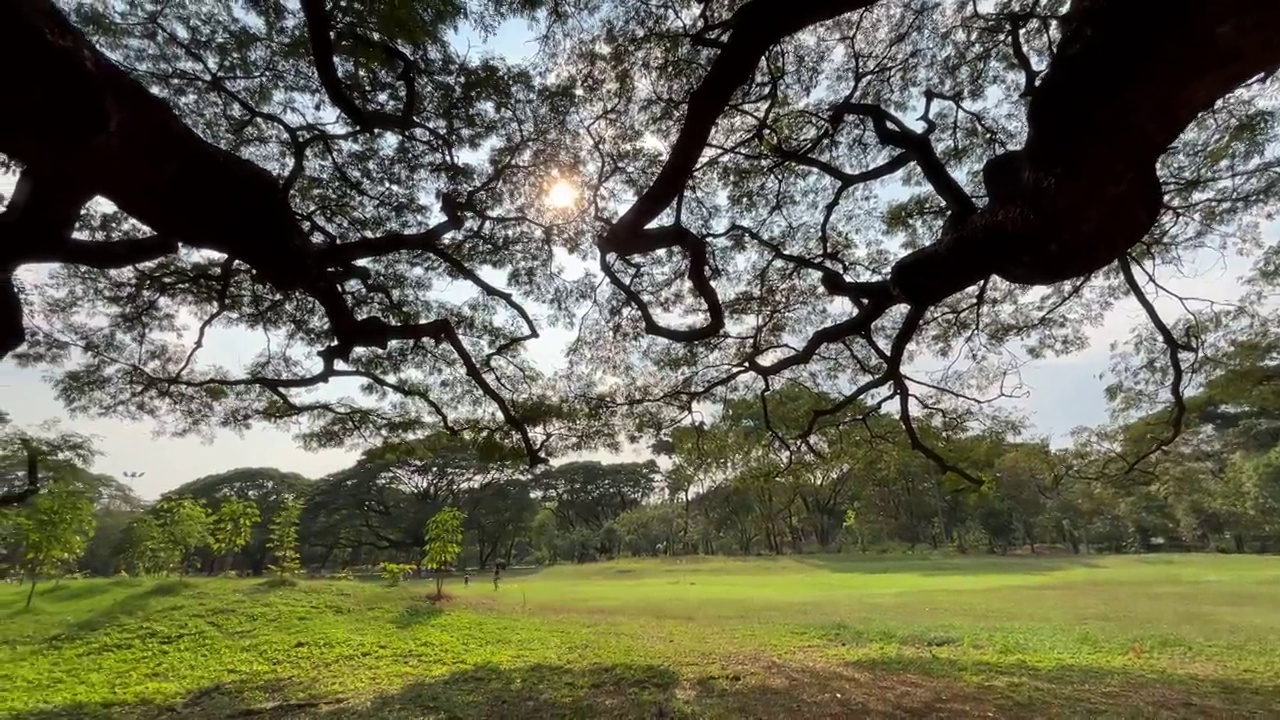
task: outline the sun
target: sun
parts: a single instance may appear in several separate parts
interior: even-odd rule
[[[566,180],[560,179],[553,183],[544,197],[544,203],[549,207],[555,209],[569,208],[575,205],[580,195],[579,189],[572,183]]]

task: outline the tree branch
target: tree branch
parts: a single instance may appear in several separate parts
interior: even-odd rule
[[[1196,348],[1185,342],[1178,340],[1142,289],[1133,272],[1129,254],[1121,257],[1118,264],[1126,284],[1156,330],[1167,350],[1171,371],[1170,391],[1171,405],[1168,424],[1170,431],[1139,456],[1128,464],[1123,474],[1129,474],[1143,462],[1170,446],[1182,434],[1187,410],[1183,389],[1184,370],[1181,360],[1181,352],[1195,352]]]
[[[39,468],[39,452],[35,445],[29,440],[23,440],[21,443],[26,456],[26,484],[22,489],[0,495],[0,507],[6,507],[19,505],[38,493],[40,488],[38,466]]]
[[[639,231],[659,216],[677,198],[687,185],[715,125],[735,92],[750,78],[767,50],[781,40],[808,27],[872,5],[878,0],[811,0],[799,6],[788,0],[750,0],[736,11],[727,24],[733,29],[704,78],[691,95],[680,131],[661,170],[651,184],[598,242],[601,252],[633,253]]]
[[[361,107],[347,90],[338,72],[336,64],[332,17],[324,0],[300,0],[317,75],[325,94],[344,116],[362,130],[396,130],[403,131],[421,127],[413,120],[417,94],[414,76],[414,63],[404,52],[387,43],[378,44],[388,53],[401,62],[402,68],[398,78],[406,85],[405,102],[401,112],[397,115],[378,110],[367,110]]]
[[[966,219],[976,213],[977,208],[973,200],[947,169],[937,154],[927,133],[915,132],[900,119],[879,105],[864,103],[846,102],[837,105],[832,109],[831,124],[838,127],[847,115],[855,115],[867,118],[871,123],[877,138],[882,144],[902,150],[918,166],[930,185],[951,211],[960,220]]]

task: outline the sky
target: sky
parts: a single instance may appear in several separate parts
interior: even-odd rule
[[[268,466],[316,477],[344,468],[356,458],[354,451],[334,450],[311,452],[301,449],[283,429],[257,429],[241,437],[224,431],[207,444],[200,439],[156,437],[152,424],[81,418],[70,419],[43,378],[43,371],[17,368],[11,361],[0,362],[0,407],[20,426],[32,426],[49,419],[59,419],[63,428],[94,436],[101,455],[94,470],[119,477],[125,472],[145,474],[129,482],[140,495],[149,499],[197,477],[245,466]],[[1074,427],[1106,421],[1107,409],[1103,393],[1111,343],[1124,340],[1135,325],[1147,321],[1135,301],[1121,302],[1099,327],[1092,329],[1090,349],[1072,356],[1032,362],[1023,369],[1022,378],[1030,396],[1013,404],[1028,415],[1036,432],[1062,440]],[[1239,277],[1249,266],[1241,257],[1213,258],[1203,257],[1198,277],[1169,280],[1173,290],[1220,300],[1234,299]],[[230,365],[254,355],[259,348],[254,338],[230,333],[208,344],[216,356],[210,360]],[[527,54],[529,33],[523,26],[509,23],[498,30],[487,46],[513,58]],[[530,343],[529,351],[546,365],[561,362],[568,333],[552,332]],[[13,178],[0,175],[0,195],[11,193]],[[1267,228],[1272,240],[1280,239],[1280,224]],[[1167,300],[1156,303],[1163,309],[1170,309]]]

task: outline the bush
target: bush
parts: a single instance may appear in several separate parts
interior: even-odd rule
[[[416,569],[414,565],[410,564],[396,563],[384,563],[381,567],[381,577],[391,585],[397,585],[405,579],[412,576]]]

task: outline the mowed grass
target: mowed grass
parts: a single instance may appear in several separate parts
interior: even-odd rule
[[[617,562],[508,574],[496,593],[487,577],[447,586],[456,598],[437,607],[426,600],[433,583],[419,580],[394,588],[376,582],[304,581],[291,586],[255,579],[80,580],[40,588],[30,611],[22,609],[26,588],[0,588],[0,712],[22,717],[311,717],[334,718],[509,717],[866,717],[870,716],[1147,717],[1280,717],[1280,558],[1192,555],[1139,557],[857,558],[706,559]]]

